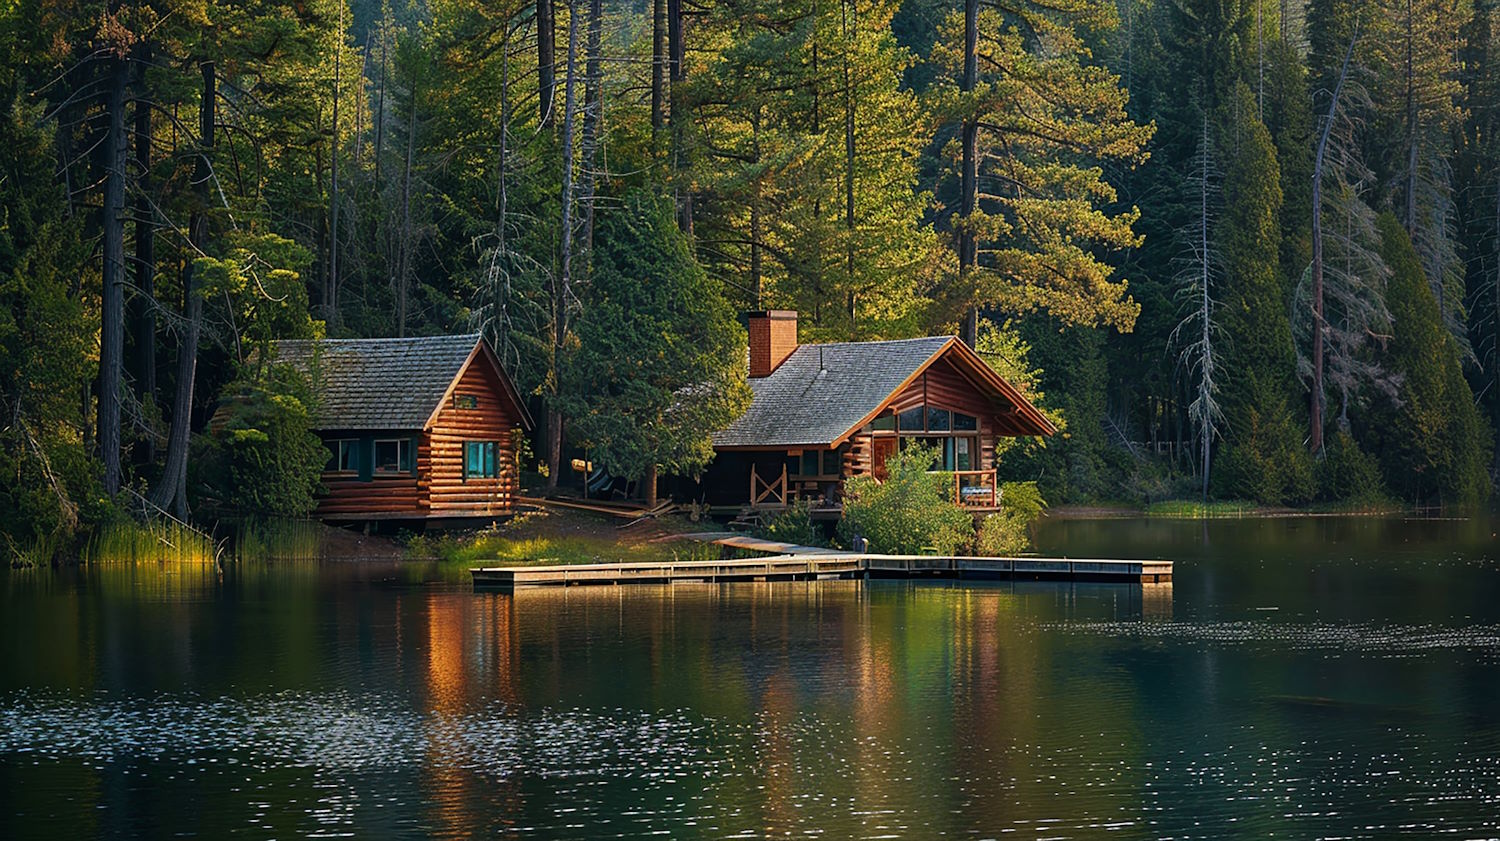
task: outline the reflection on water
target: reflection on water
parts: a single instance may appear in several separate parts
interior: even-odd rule
[[[1043,535],[1051,551],[1093,556],[1110,547],[1179,560],[1175,585],[878,583],[827,582],[611,587],[476,594],[439,568],[328,563],[231,567],[222,575],[135,566],[0,577],[0,826],[7,837],[181,834],[616,837],[942,837],[1024,832],[1036,837],[1387,837],[1398,832],[1484,836],[1500,832],[1499,583],[1489,525],[1368,522],[1056,523]]]

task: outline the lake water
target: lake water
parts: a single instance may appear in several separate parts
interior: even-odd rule
[[[473,594],[461,569],[340,563],[232,567],[226,572],[126,567],[0,574],[0,836],[59,839],[126,836],[701,838],[1367,838],[1500,835],[1500,560],[1492,520],[1288,519],[1245,521],[1062,521],[1044,527],[1044,550],[1073,556],[1164,557],[1178,561],[1174,585],[853,582],[648,586]]]

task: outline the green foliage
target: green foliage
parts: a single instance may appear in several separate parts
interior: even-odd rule
[[[303,517],[312,511],[321,476],[330,454],[312,431],[314,396],[307,378],[286,366],[268,365],[247,371],[227,389],[209,435],[201,436],[195,449],[193,490],[199,495],[199,502],[214,510],[251,517]]]
[[[120,520],[101,525],[90,537],[83,549],[82,560],[86,563],[214,563],[218,556],[218,549],[211,535],[174,520],[158,521],[142,524],[129,520]]]
[[[714,456],[709,434],[726,426],[749,406],[750,394],[745,372],[746,336],[718,286],[694,260],[666,202],[636,191],[619,210],[599,214],[593,270],[583,311],[577,323],[577,342],[568,355],[560,401],[576,440],[614,473],[642,477],[655,468],[686,476],[700,471]]]
[[[1359,448],[1358,443],[1348,431],[1339,430],[1326,441],[1323,459],[1318,463],[1317,471],[1320,499],[1334,502],[1381,503],[1385,496],[1377,459]]]
[[[757,536],[770,540],[804,546],[828,546],[828,541],[822,529],[812,520],[810,507],[806,501],[796,501],[770,519],[764,526],[756,530]]]
[[[1004,483],[1001,488],[1001,511],[986,516],[980,526],[975,541],[976,555],[1006,557],[1016,555],[1033,548],[1036,524],[1046,507],[1046,503],[1035,482]]]
[[[1285,288],[1279,274],[1280,213],[1282,202],[1279,166],[1269,132],[1257,117],[1254,96],[1246,84],[1238,83],[1230,90],[1218,115],[1220,139],[1217,145],[1227,159],[1223,189],[1226,207],[1215,234],[1225,277],[1218,321],[1229,341],[1225,369],[1228,373],[1221,400],[1227,427],[1226,440],[1212,484],[1216,495],[1273,504],[1306,502],[1312,498],[1315,488],[1311,457],[1301,443],[1303,426],[1291,405],[1295,389],[1295,361]]]
[[[843,521],[839,525],[840,536],[847,546],[857,534],[868,539],[871,552],[887,554],[919,554],[931,548],[941,555],[952,555],[970,544],[974,536],[973,515],[952,500],[952,474],[927,472],[938,460],[937,450],[926,446],[911,446],[888,458],[886,462],[887,477],[883,482],[871,476],[855,476],[846,483]]]
[[[1382,241],[1380,254],[1393,273],[1387,285],[1387,305],[1391,315],[1394,335],[1389,345],[1388,369],[1402,378],[1395,401],[1387,400],[1376,412],[1369,434],[1368,448],[1379,455],[1387,486],[1404,499],[1421,504],[1471,505],[1488,499],[1490,488],[1487,466],[1493,447],[1491,433],[1475,407],[1472,391],[1462,376],[1456,344],[1444,326],[1443,318],[1411,241],[1393,214],[1385,213],[1377,221]]]

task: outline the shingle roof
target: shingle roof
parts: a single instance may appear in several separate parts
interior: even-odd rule
[[[715,447],[769,447],[830,445],[885,402],[896,390],[948,344],[952,337],[931,337],[905,340],[801,345],[768,376],[749,380],[754,397],[750,409],[728,428],[712,436]]]
[[[408,338],[319,340],[282,340],[276,344],[276,359],[308,372],[316,355],[318,406],[316,422],[317,429],[380,430],[421,430],[481,339],[479,334]]]

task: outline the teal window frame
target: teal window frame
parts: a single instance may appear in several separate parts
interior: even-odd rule
[[[358,474],[361,466],[360,449],[361,440],[356,438],[328,439],[330,458],[325,472],[348,474]]]
[[[498,478],[499,472],[498,454],[499,446],[496,441],[466,441],[464,445],[463,481],[482,478]]]

